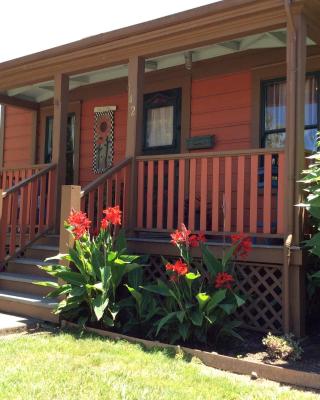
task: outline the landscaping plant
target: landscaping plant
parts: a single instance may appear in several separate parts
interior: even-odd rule
[[[238,292],[233,273],[233,265],[231,258],[237,255],[244,258],[251,249],[251,240],[243,235],[232,236],[232,244],[230,248],[221,260],[217,258],[211,253],[206,244],[204,234],[194,235],[182,224],[181,230],[177,230],[171,234],[172,243],[179,251],[180,258],[173,263],[164,260],[165,267],[168,279],[166,281],[158,279],[156,284],[142,286],[144,291],[155,294],[157,299],[159,317],[154,323],[154,334],[162,339],[171,343],[193,341],[207,342],[208,338],[216,341],[223,335],[229,335],[240,338],[235,330],[241,323],[235,319],[234,313],[245,301]],[[200,247],[202,262],[197,269],[191,254],[191,248]]]
[[[311,254],[319,258],[320,256],[320,152],[319,150],[307,158],[307,160],[311,161],[307,169],[302,171],[303,178],[299,181],[304,184],[304,190],[307,194],[304,203],[298,204],[308,212],[310,217],[308,221],[311,226],[310,238],[304,241],[304,245],[308,248]],[[317,303],[316,295],[317,293],[317,288],[320,288],[320,278],[319,263],[313,263],[315,267],[311,271],[308,275],[308,293],[311,303]],[[318,150],[320,147],[320,142],[318,142]],[[319,141],[319,133],[318,135],[318,139]]]
[[[287,334],[283,336],[278,336],[268,333],[268,335],[261,341],[266,348],[267,353],[271,360],[281,359],[282,360],[290,360],[295,361],[301,359],[302,354],[303,350],[299,344],[294,338],[292,334]]]
[[[113,327],[118,324],[116,318],[119,311],[119,290],[123,283],[124,277],[134,270],[139,268],[138,257],[126,254],[126,242],[122,231],[116,236],[116,231],[121,222],[121,212],[118,206],[110,207],[103,211],[104,217],[101,221],[100,230],[96,236],[89,234],[91,222],[83,211],[72,211],[65,224],[66,229],[72,234],[75,240],[75,248],[69,248],[68,254],[61,254],[46,260],[59,259],[71,264],[71,267],[60,264],[39,267],[54,277],[58,278],[58,282],[41,282],[37,284],[54,288],[47,297],[65,296],[58,305],[54,312],[70,320],[75,320],[82,325],[89,321],[92,323],[100,321],[107,327]]]

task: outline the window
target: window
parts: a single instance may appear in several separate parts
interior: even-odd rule
[[[181,89],[174,89],[150,94],[144,96],[144,128],[143,151],[145,153],[162,153],[160,152],[173,153],[179,151],[181,123]]]
[[[262,107],[262,146],[269,148],[279,148],[284,147],[286,134],[286,83],[284,79],[262,82],[262,94],[263,98]],[[307,75],[305,89],[305,131],[304,135],[305,149],[311,151],[316,150],[316,135],[319,128],[320,103],[319,100],[319,74],[313,74]]]

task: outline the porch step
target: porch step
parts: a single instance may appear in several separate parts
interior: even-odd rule
[[[35,284],[35,282],[47,281],[54,282],[58,281],[48,275],[48,277],[42,277],[38,275],[34,275],[20,274],[4,272],[0,274],[0,290],[13,291],[35,295],[41,296],[45,296],[54,289],[50,287],[40,286]]]
[[[32,245],[26,249],[25,253],[25,257],[27,258],[44,260],[46,258],[54,256],[58,254],[59,252],[59,247],[54,245],[44,244],[34,244]]]
[[[53,264],[50,262],[46,262],[39,259],[27,258],[17,258],[10,261],[9,262],[5,272],[20,274],[35,275],[45,277],[51,277],[47,273],[39,268],[38,265],[43,266]]]
[[[58,316],[52,314],[52,310],[57,304],[56,302],[45,299],[41,296],[39,296],[13,291],[4,290],[0,290],[0,312],[11,313],[17,315],[26,316],[40,319],[46,321],[58,323]]]
[[[57,246],[57,247],[59,246],[59,242],[60,236],[56,234],[48,234],[43,236],[37,240],[36,245],[42,245]]]

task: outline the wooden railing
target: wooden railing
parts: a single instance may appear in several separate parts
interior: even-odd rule
[[[127,158],[100,176],[94,181],[87,185],[81,192],[81,209],[86,212],[89,218],[92,222],[92,231],[98,230],[100,221],[103,217],[103,210],[110,206],[119,205],[123,213],[123,226],[126,226],[128,207],[126,200],[128,199],[128,190],[130,190],[130,182],[131,174],[132,158]]]
[[[53,217],[55,194],[55,177],[56,169],[55,165],[51,164],[42,169],[33,175],[21,181],[4,192],[1,188],[0,191],[0,265],[2,265],[10,258],[21,251],[38,237],[53,226]]]
[[[39,164],[35,165],[32,165],[16,167],[8,167],[0,168],[0,189],[4,190],[16,185],[20,182],[30,177],[48,166],[48,164]]]
[[[171,231],[183,222],[193,231],[202,231],[208,234],[217,234],[237,232],[244,232],[257,236],[281,236],[284,231],[283,211],[284,207],[284,151],[258,149],[213,153],[199,153],[143,157],[137,157],[138,181],[137,222],[138,230]]]

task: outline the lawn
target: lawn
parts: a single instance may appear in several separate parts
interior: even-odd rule
[[[81,337],[70,332],[56,333],[41,332],[33,334],[0,338],[0,400],[58,399],[93,400],[118,399],[122,400],[137,399],[158,400],[233,399],[247,400],[252,399],[297,399],[302,400],[320,399],[319,395],[295,390],[272,382],[258,381],[252,382],[249,378],[226,373],[206,367],[196,360],[184,360],[181,354],[175,355],[167,351],[156,349],[147,352],[141,346],[130,344],[124,341],[115,342],[95,336],[84,335]]]

